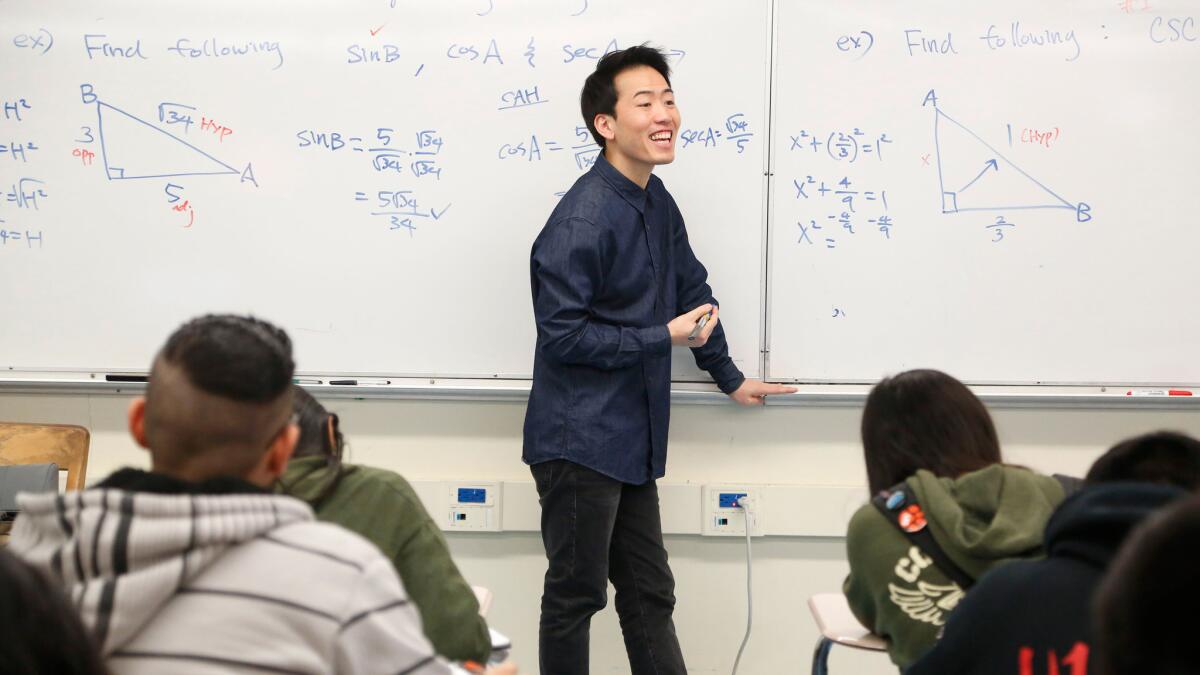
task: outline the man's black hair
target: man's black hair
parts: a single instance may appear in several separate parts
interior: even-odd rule
[[[1200,441],[1185,434],[1168,431],[1159,431],[1128,439],[1117,444],[1095,461],[1084,480],[1089,484],[1119,481],[1150,482],[1177,486],[1189,491],[1200,489]]]
[[[241,476],[259,460],[266,446],[285,428],[292,413],[292,378],[294,371],[291,342],[284,331],[264,321],[250,317],[227,315],[207,315],[185,323],[171,335],[153,363],[146,394],[145,433],[156,471],[188,476],[193,479],[218,475]]]
[[[206,315],[190,321],[172,333],[160,355],[166,362],[182,368],[191,383],[207,393],[239,401],[259,403],[272,401],[291,386],[294,369],[291,340],[283,330],[256,318],[231,315]]]
[[[599,146],[604,149],[606,140],[597,130],[594,125],[594,117],[599,114],[615,115],[615,107],[617,100],[615,81],[618,74],[630,68],[641,66],[648,66],[659,72],[670,87],[670,69],[666,56],[658,49],[644,44],[611,52],[603,56],[598,62],[595,70],[585,81],[580,97],[581,111],[587,128]]]

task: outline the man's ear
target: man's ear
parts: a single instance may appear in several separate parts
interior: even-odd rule
[[[616,133],[613,125],[615,124],[615,116],[598,112],[593,119],[593,124],[599,134],[609,141],[615,139]]]
[[[296,447],[300,434],[299,425],[290,422],[275,438],[267,450],[263,467],[273,480],[283,474]]]
[[[128,425],[131,434],[137,444],[143,448],[149,449],[146,439],[145,426],[145,421],[146,401],[145,397],[137,397],[130,403],[127,414],[128,418]]]
[[[336,413],[330,413],[326,419],[326,428],[329,445],[330,453],[340,457],[340,449],[337,444],[337,435],[339,423],[339,419]]]

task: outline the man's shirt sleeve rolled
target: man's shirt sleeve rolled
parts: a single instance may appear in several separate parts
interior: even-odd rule
[[[531,258],[531,271],[534,287],[534,310],[541,346],[546,356],[561,363],[585,365],[610,370],[632,366],[647,356],[661,356],[669,352],[670,338],[665,324],[645,327],[620,326],[597,320],[590,310],[593,300],[603,287],[610,248],[602,229],[581,218],[566,218],[547,227],[535,243]]]

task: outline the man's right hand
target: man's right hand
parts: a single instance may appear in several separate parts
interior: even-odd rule
[[[711,304],[706,303],[670,321],[667,325],[671,340],[671,344],[676,346],[699,347],[703,346],[717,325],[719,308]],[[711,312],[712,316],[694,340],[688,339],[701,317]]]

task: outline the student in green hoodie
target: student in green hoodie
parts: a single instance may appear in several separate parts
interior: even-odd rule
[[[408,594],[420,612],[424,633],[438,654],[450,659],[486,663],[491,653],[491,643],[486,622],[479,614],[479,602],[452,560],[445,539],[406,480],[395,472],[371,467],[342,464],[344,442],[336,414],[331,414],[303,388],[294,387],[294,408],[301,434],[292,458],[276,490],[308,502],[320,520],[335,523],[360,534],[376,545],[393,563]]]
[[[961,381],[935,370],[911,370],[880,381],[869,394],[863,414],[861,429],[869,486],[872,496],[885,492],[887,517],[875,503],[862,506],[852,518],[847,535],[847,554],[851,571],[843,586],[851,610],[863,625],[887,640],[890,659],[903,670],[936,644],[948,613],[956,606],[966,590],[902,531],[919,532],[926,529],[946,557],[968,577],[976,579],[993,566],[1009,559],[1040,555],[1046,521],[1065,494],[1059,481],[1024,468],[1002,465],[998,439],[993,422],[981,401]]]

